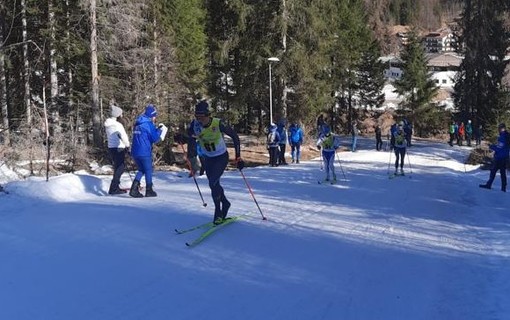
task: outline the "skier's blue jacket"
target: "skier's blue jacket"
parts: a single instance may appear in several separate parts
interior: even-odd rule
[[[136,120],[135,125],[133,131],[133,137],[131,153],[133,157],[152,157],[152,144],[153,144],[161,140],[161,129],[156,128],[156,127],[150,118],[142,114]]]
[[[510,150],[509,135],[507,131],[501,131],[497,140],[497,144],[490,145],[490,149],[494,151],[495,152],[494,157],[495,160],[508,159],[509,157]]]

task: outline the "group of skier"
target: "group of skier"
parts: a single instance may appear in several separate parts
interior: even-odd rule
[[[479,146],[481,144],[483,129],[481,125],[473,126],[472,121],[469,119],[465,125],[464,122],[460,122],[452,121],[448,128],[448,132],[450,137],[448,144],[453,147],[454,141],[458,146],[462,146],[465,140],[468,147],[472,145],[472,140],[475,139],[476,146]]]
[[[299,163],[301,156],[301,148],[304,138],[304,133],[299,123],[292,123],[287,130],[287,122],[285,119],[281,119],[277,125],[273,123],[270,124],[267,135],[267,149],[269,153],[269,165],[273,167],[281,165],[287,165],[285,157],[286,147],[289,143],[291,147],[291,153],[292,163]]]

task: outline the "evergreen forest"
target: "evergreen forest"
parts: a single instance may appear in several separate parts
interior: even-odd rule
[[[406,76],[396,86],[399,95],[405,98],[399,111],[413,120],[426,119],[423,131],[431,130],[430,126],[446,130],[449,117],[473,118],[489,127],[499,121],[510,120],[510,89],[505,81],[510,45],[509,2],[505,0],[162,0],[12,0],[0,2],[0,156],[16,159],[39,159],[41,150],[49,158],[51,154],[63,155],[71,164],[90,157],[100,158],[105,148],[104,120],[109,116],[110,104],[123,108],[125,124],[129,134],[134,119],[150,102],[158,108],[158,121],[170,127],[170,138],[192,119],[195,103],[206,98],[216,114],[241,133],[262,134],[272,118],[301,123],[306,130],[311,131],[319,114],[325,114],[338,133],[348,133],[352,122],[366,115],[363,110],[379,107],[384,101],[381,56],[392,53],[403,57]],[[418,36],[411,36],[410,44],[403,48],[396,46],[392,27],[396,25],[413,26],[412,34],[439,28],[453,21],[458,25],[459,53],[465,57],[459,71],[455,89],[456,112],[447,116],[431,103],[436,90],[426,71],[426,59]],[[172,163],[171,138],[160,147],[159,162]]]

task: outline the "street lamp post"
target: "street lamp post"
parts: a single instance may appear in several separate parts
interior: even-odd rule
[[[273,123],[272,103],[272,79],[271,66],[272,62],[276,62],[274,63],[281,61],[276,57],[270,57],[269,59],[268,57],[269,67],[269,100],[270,111],[269,109],[270,117],[270,124]]]

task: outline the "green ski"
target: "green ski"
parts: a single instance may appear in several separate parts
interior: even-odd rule
[[[225,221],[220,224],[214,225],[216,224],[211,223],[212,225],[197,238],[194,240],[190,242],[186,242],[187,247],[193,247],[197,245],[207,238],[212,234],[223,227],[232,223],[240,219],[240,216],[233,216],[235,217],[230,217],[225,219]]]

